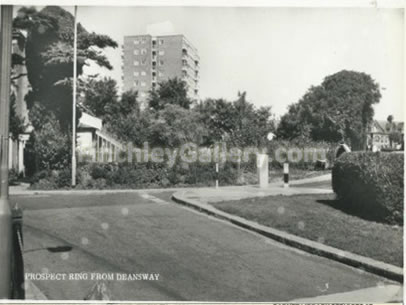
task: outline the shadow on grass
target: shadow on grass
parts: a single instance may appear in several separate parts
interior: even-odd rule
[[[371,209],[367,211],[368,210],[356,208],[338,199],[320,199],[316,202],[324,204],[349,215],[355,216],[362,219],[369,221],[379,222],[380,223],[387,224],[384,219],[385,213],[384,211],[379,211]]]

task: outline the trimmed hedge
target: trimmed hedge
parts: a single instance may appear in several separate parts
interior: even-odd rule
[[[362,217],[387,223],[403,225],[404,178],[404,153],[368,152],[353,152],[349,153],[345,153],[337,159],[333,167],[332,176],[332,181],[333,189],[342,205],[357,212]]]
[[[290,162],[290,168],[293,168],[305,170],[313,170],[317,168],[317,160],[323,159],[326,160],[328,165],[333,165],[335,158],[335,151],[340,143],[331,143],[318,141],[314,141],[302,139],[286,140],[282,140],[278,139],[269,142],[267,146],[268,154],[272,157],[272,161],[269,166],[274,169],[283,168],[283,162],[278,162],[278,160],[275,160],[277,150],[282,148],[283,150],[288,151],[292,149],[295,150],[300,150],[303,154],[301,159],[296,162]],[[283,158],[288,158],[284,152],[281,156]],[[292,156],[296,157],[297,155]]]
[[[165,163],[156,163],[152,162],[138,163],[83,163],[78,166],[77,185],[78,189],[130,188],[153,188],[194,185],[199,186],[210,186],[215,184],[216,176],[215,167],[215,163],[205,163],[195,162],[190,164],[181,162],[176,162],[174,166],[170,167]],[[37,174],[32,180],[32,189],[49,189],[70,188],[71,178],[71,173],[70,169],[58,171],[43,171]],[[238,169],[236,163],[227,162],[220,165],[219,177],[218,177],[220,185],[230,185],[237,184],[238,180]]]

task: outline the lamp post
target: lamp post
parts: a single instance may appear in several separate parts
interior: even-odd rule
[[[74,6],[74,36],[73,59],[73,94],[72,117],[72,172],[72,187],[76,186],[76,97],[77,87],[76,83],[77,79],[77,6]]]
[[[9,299],[11,296],[11,266],[12,244],[12,216],[9,202],[8,179],[9,139],[9,119],[11,68],[12,40],[12,15],[13,5],[1,5],[1,30],[0,39],[1,43],[0,66],[0,163],[0,254],[0,299]]]

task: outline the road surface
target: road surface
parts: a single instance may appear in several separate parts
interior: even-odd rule
[[[388,283],[384,279],[330,260],[287,247],[261,236],[170,202],[170,192],[159,193],[145,191],[138,193],[47,195],[13,195],[10,200],[24,209],[24,253],[26,274],[38,277],[42,274],[67,274],[76,280],[34,280],[35,285],[51,300],[82,300],[97,281],[88,279],[91,275],[104,276],[115,275],[114,279],[105,282],[113,300],[155,301],[282,301],[350,291],[363,288],[374,287]],[[157,280],[136,280],[136,274],[152,274]],[[126,275],[130,280],[116,280]]]

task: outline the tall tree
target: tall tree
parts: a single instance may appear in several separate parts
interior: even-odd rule
[[[392,148],[394,145],[394,143],[401,143],[402,141],[402,135],[398,128],[397,124],[394,121],[394,117],[393,115],[389,115],[387,119],[387,122],[385,128],[386,130],[389,134],[390,147]]]
[[[26,63],[28,74],[28,78],[32,88],[27,97],[27,102],[29,109],[36,103],[42,103],[46,109],[55,115],[64,130],[71,124],[72,110],[73,43],[74,25],[74,18],[68,11],[56,6],[47,6],[38,12],[35,8],[22,7],[14,21],[14,28],[28,31],[26,43]],[[117,43],[107,36],[90,33],[78,23],[78,67],[77,72],[80,76],[83,72],[83,67],[91,62],[108,69],[113,69],[101,49],[108,47],[117,47]]]
[[[24,7],[20,9],[13,25],[15,30],[23,30],[27,32],[27,38],[25,42],[26,56],[25,61],[31,88],[26,98],[30,121],[35,130],[29,146],[38,159],[45,159],[44,154],[40,154],[45,150],[52,150],[56,155],[61,156],[58,152],[63,151],[58,145],[69,147],[69,143],[58,141],[51,142],[41,141],[35,142],[35,139],[48,139],[52,137],[43,137],[41,133],[46,134],[53,131],[47,130],[51,125],[56,134],[64,134],[63,138],[69,142],[70,136],[72,112],[73,49],[74,23],[74,18],[68,11],[56,6],[48,6],[39,11],[32,7]],[[77,74],[82,75],[84,66],[92,62],[108,69],[113,69],[103,52],[105,47],[117,47],[117,43],[107,36],[88,32],[78,23],[78,49]],[[57,164],[37,160],[37,164],[47,164],[46,168],[59,167],[60,164],[64,164],[70,160],[69,150]]]
[[[200,117],[203,124],[207,128],[208,134],[205,140],[205,145],[210,145],[216,142],[225,141],[234,146],[240,147],[249,146],[261,146],[266,144],[266,137],[269,132],[274,130],[274,123],[271,114],[271,109],[268,107],[255,108],[253,104],[247,101],[245,92],[238,94],[238,99],[233,102],[229,102],[223,99],[214,100],[208,99],[200,103],[194,108],[200,113]]]
[[[369,75],[359,72],[343,70],[325,78],[321,85],[310,88],[308,92],[303,96],[299,102],[290,106],[287,114],[283,116],[277,130],[277,135],[282,138],[291,139],[303,137],[302,138],[332,142],[344,141],[349,142],[354,150],[363,149],[366,143],[367,131],[372,121],[374,113],[373,105],[379,102],[381,96],[378,85]]]
[[[114,79],[105,77],[101,79],[88,78],[84,85],[82,90],[84,94],[83,105],[94,115],[100,118],[105,118],[109,114],[111,114],[111,107],[118,103],[118,99],[117,84]]]
[[[150,107],[156,110],[160,110],[164,109],[166,105],[170,104],[173,105],[177,105],[183,108],[189,109],[192,103],[187,94],[187,86],[186,82],[178,78],[173,78],[167,80],[160,83],[157,89],[150,92],[149,103],[149,107]]]

